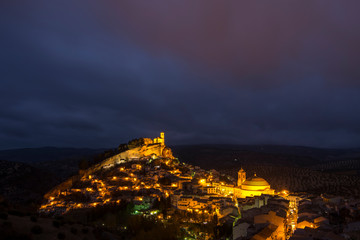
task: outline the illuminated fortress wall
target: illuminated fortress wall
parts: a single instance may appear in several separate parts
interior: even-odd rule
[[[149,144],[146,144],[142,146],[127,150],[104,160],[102,162],[95,165],[86,170],[82,171],[79,176],[75,176],[70,178],[45,194],[45,197],[53,195],[54,193],[64,189],[66,189],[72,186],[73,182],[81,178],[81,176],[86,176],[104,168],[108,168],[120,163],[128,161],[134,159],[156,155],[157,156],[162,156],[163,152],[165,148],[165,142],[164,133],[162,132],[159,138],[155,139],[160,139],[160,142]]]
[[[160,132],[160,137],[154,138],[153,143],[149,142],[151,144],[146,144],[142,146],[127,150],[114,156],[104,160],[99,167],[101,168],[102,167],[110,165],[114,165],[120,163],[122,162],[120,161],[126,161],[134,159],[138,159],[143,157],[154,156],[152,155],[161,156],[165,147],[165,136],[164,132]]]

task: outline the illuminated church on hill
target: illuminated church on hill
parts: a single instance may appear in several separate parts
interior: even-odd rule
[[[275,190],[271,188],[269,183],[264,179],[260,177],[256,176],[256,174],[252,177],[246,179],[246,172],[241,168],[238,173],[238,180],[236,190],[234,188],[234,194],[242,198],[250,197],[259,196],[263,194],[267,194],[274,195]]]
[[[215,184],[213,185],[218,193],[224,195],[233,195],[234,197],[241,198],[252,197],[259,196],[263,194],[273,195],[275,194],[275,190],[271,188],[269,183],[264,179],[260,177],[256,176],[256,174],[252,177],[246,179],[246,172],[241,168],[238,173],[238,177],[237,186],[232,185],[220,184]]]

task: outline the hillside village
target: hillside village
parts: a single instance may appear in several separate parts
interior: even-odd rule
[[[129,143],[132,148],[105,160],[55,188],[45,195],[47,201],[38,209],[42,215],[63,215],[87,223],[94,222],[94,217],[87,211],[94,212],[109,207],[123,206],[131,216],[140,216],[165,225],[174,224],[182,231],[175,234],[184,238],[213,239],[228,237],[235,239],[307,239],[313,235],[320,239],[342,239],[355,236],[360,229],[359,214],[360,201],[342,197],[322,195],[318,196],[304,193],[290,193],[286,190],[277,190],[271,189],[267,181],[257,176],[246,178],[246,173],[243,169],[239,170],[238,179],[234,179],[215,170],[206,171],[198,167],[183,163],[173,157],[170,149],[165,146],[164,133],[159,138],[135,140]],[[96,219],[96,223],[119,231],[127,235],[127,222],[119,220],[115,215],[111,217]]]

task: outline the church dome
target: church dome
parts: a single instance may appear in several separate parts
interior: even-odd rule
[[[256,176],[256,173],[254,176],[247,179],[241,184],[241,189],[245,190],[256,191],[261,191],[263,190],[270,189],[270,186],[268,182],[264,179]]]

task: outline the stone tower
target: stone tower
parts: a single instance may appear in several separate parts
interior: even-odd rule
[[[237,185],[240,186],[241,186],[241,185],[246,179],[246,172],[242,169],[244,168],[241,168],[238,173],[238,180]]]
[[[161,145],[161,146],[165,146],[165,139],[164,134],[165,136],[164,132],[161,132],[160,135],[160,137],[155,138],[153,141],[153,142]]]

